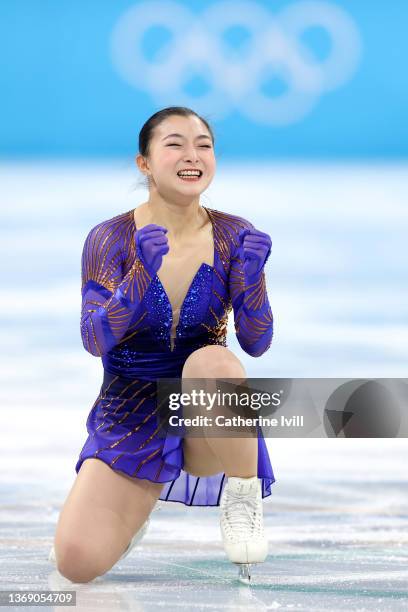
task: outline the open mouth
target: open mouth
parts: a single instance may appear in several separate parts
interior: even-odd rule
[[[198,171],[181,171],[177,173],[177,176],[182,180],[188,182],[194,182],[200,180],[203,174],[201,170],[196,170]]]

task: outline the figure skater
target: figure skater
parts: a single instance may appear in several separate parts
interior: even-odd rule
[[[149,199],[134,209],[97,224],[87,234],[82,253],[82,304],[80,328],[84,348],[93,355],[103,359],[103,384],[86,421],[88,436],[75,467],[77,475],[58,519],[54,542],[49,557],[61,574],[73,582],[86,583],[107,572],[120,559],[127,555],[145,532],[157,500],[180,502],[188,506],[220,506],[220,527],[227,558],[241,567],[248,581],[250,564],[263,562],[269,550],[263,524],[262,498],[270,495],[274,476],[263,435],[241,438],[160,436],[157,418],[157,378],[204,379],[229,378],[245,380],[247,375],[241,362],[226,344],[228,314],[233,309],[235,332],[241,348],[254,358],[262,355],[272,345],[273,319],[266,289],[264,267],[272,248],[269,234],[258,230],[245,218],[200,205],[200,196],[212,181],[215,172],[214,135],[206,120],[187,107],[169,107],[156,112],[144,123],[139,135],[139,154],[135,157],[138,168],[148,179]]]

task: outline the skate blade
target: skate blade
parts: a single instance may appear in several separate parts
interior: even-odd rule
[[[251,583],[250,564],[248,563],[237,563],[238,569],[238,580],[242,583],[249,586]]]

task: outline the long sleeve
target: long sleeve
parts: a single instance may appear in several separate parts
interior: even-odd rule
[[[82,273],[82,302],[80,328],[83,345],[88,352],[95,356],[103,356],[122,339],[136,313],[141,306],[141,302],[152,279],[141,260],[135,254],[134,262],[124,277],[122,275],[123,260],[124,256],[122,234],[117,223],[102,222],[93,228],[88,234],[84,244],[81,263]]]
[[[232,253],[229,277],[229,290],[234,313],[234,325],[238,341],[242,349],[253,357],[258,357],[268,350],[272,342],[273,330],[273,316],[267,293],[264,268],[258,275],[245,279],[241,249],[234,245]],[[254,226],[248,222],[249,228]]]

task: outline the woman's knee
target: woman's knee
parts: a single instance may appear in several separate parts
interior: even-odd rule
[[[186,360],[183,367],[182,376],[188,378],[241,378],[246,376],[245,369],[243,365],[233,352],[226,347],[218,345],[208,345],[192,352]]]
[[[55,543],[56,562],[58,571],[66,578],[75,583],[85,583],[90,581],[103,574],[110,569],[104,561],[100,550],[93,546],[74,537],[64,541]]]
[[[87,582],[107,572],[119,559],[132,537],[143,524],[153,508],[163,486],[159,486],[154,483],[130,480],[117,473],[97,458],[88,458],[83,463],[68,497],[60,514],[56,530],[54,545],[58,569],[62,575],[75,582]]]

